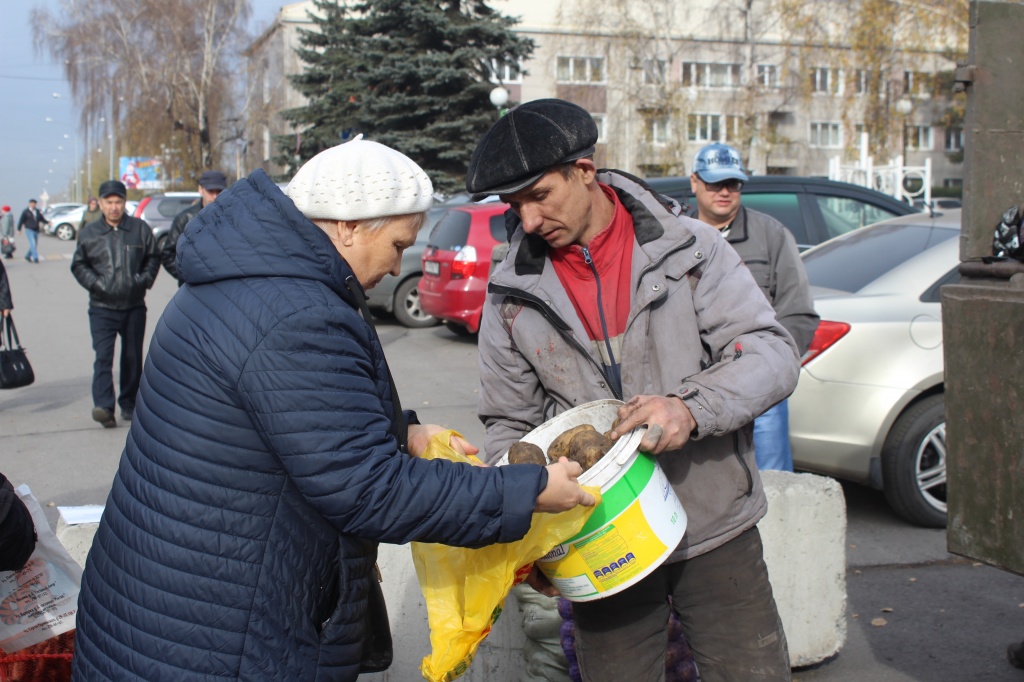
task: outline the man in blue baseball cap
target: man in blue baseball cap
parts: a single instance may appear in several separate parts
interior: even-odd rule
[[[810,294],[807,277],[792,233],[771,216],[741,206],[742,185],[749,179],[737,150],[725,144],[715,143],[701,148],[695,156],[690,181],[697,202],[690,215],[718,229],[738,253],[776,313],[777,319],[793,338],[801,355],[807,351],[819,322]],[[789,439],[788,410],[787,400],[783,400],[758,417],[754,423],[754,445],[758,469],[794,470]]]
[[[770,586],[757,524],[768,506],[751,447],[751,421],[794,389],[800,365],[792,339],[718,230],[683,215],[681,205],[652,191],[643,181],[617,170],[597,169],[598,129],[589,112],[567,100],[540,99],[513,107],[480,139],[468,166],[466,189],[477,198],[495,193],[511,207],[505,221],[510,240],[508,256],[492,269],[478,339],[481,387],[477,413],[486,426],[485,457],[491,464],[527,432],[571,407],[601,399],[622,400],[614,437],[644,426],[640,450],[655,456],[687,512],[688,523],[683,540],[647,576],[610,597],[572,603],[577,658],[584,681],[666,680],[668,625],[675,611],[705,680],[790,680],[788,649]],[[557,591],[535,572],[528,584],[550,596]],[[591,578],[581,574],[577,587],[582,595]]]

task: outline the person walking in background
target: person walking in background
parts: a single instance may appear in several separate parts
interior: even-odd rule
[[[801,356],[807,351],[818,325],[819,317],[815,311],[806,273],[793,235],[784,225],[772,217],[741,205],[742,186],[748,179],[737,149],[715,142],[700,149],[695,156],[689,181],[697,203],[688,214],[719,230],[726,240],[737,252],[772,306],[780,323],[793,338]],[[757,418],[754,423],[754,445],[758,469],[794,471],[789,436],[788,399],[784,399]]]
[[[159,271],[159,259],[152,230],[144,220],[125,215],[126,187],[119,180],[109,180],[100,185],[99,198],[103,219],[87,225],[79,235],[76,250],[72,260],[71,271],[79,283],[90,295],[89,314],[90,328],[95,359],[93,371],[92,393],[94,405],[91,417],[108,429],[116,426],[112,367],[116,337],[121,337],[120,378],[120,394],[117,399],[123,421],[132,420],[143,364],[143,344],[146,321],[145,297]]]
[[[178,287],[184,283],[178,273],[175,261],[176,257],[178,240],[191,220],[205,207],[216,200],[217,196],[227,187],[227,178],[222,172],[214,170],[207,170],[201,174],[198,185],[200,200],[180,212],[173,220],[161,250],[161,261],[166,271],[178,281]]]
[[[612,596],[573,604],[576,652],[583,681],[665,680],[670,612],[676,613],[704,681],[791,679],[787,646],[770,583],[757,524],[767,511],[767,500],[751,447],[753,418],[793,392],[800,369],[796,347],[736,254],[716,229],[685,216],[679,203],[655,193],[640,180],[615,170],[598,171],[593,158],[599,130],[591,114],[566,100],[544,99],[522,104],[503,115],[480,140],[469,163],[466,186],[475,201],[494,193],[508,204],[509,253],[491,274],[479,335],[480,387],[477,414],[486,427],[485,458],[491,465],[521,436],[567,409],[599,399],[624,399],[612,439],[646,424],[638,449],[656,456],[689,516],[685,536],[665,561],[642,580]],[[557,590],[535,569],[527,581],[552,597]]]
[[[9,259],[13,258],[14,246],[14,237],[15,231],[13,215],[10,206],[4,205],[0,210],[0,240],[4,240],[0,249],[3,257]]]
[[[30,199],[27,207],[22,213],[17,226],[18,233],[24,228],[29,247],[26,256],[27,261],[35,263],[39,263],[39,257],[37,249],[37,244],[40,226],[50,223],[37,208],[37,201],[34,199]]]
[[[83,216],[78,227],[79,236],[86,226],[92,223],[103,219],[103,214],[100,208],[98,199],[95,197],[89,197],[87,209],[83,212]]]
[[[10,312],[13,308],[13,304],[9,282],[5,266],[0,260],[0,316],[7,317]]]

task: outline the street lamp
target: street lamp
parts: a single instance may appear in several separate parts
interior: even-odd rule
[[[490,103],[498,109],[499,117],[504,114],[506,110],[504,108],[509,100],[509,92],[503,87],[499,85],[491,90],[489,95]]]

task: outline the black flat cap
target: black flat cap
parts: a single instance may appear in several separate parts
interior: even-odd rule
[[[466,187],[476,201],[492,194],[507,194],[516,192],[534,183],[551,167],[593,155],[598,137],[598,131],[595,121],[587,111],[572,102],[556,99],[540,99],[517,106],[501,117],[481,139],[472,155],[467,174]]]
[[[226,189],[227,185],[227,180],[225,174],[219,171],[213,170],[202,171],[199,179],[198,184],[205,189],[209,191],[220,190]]]
[[[109,180],[102,183],[99,188],[98,195],[101,199],[102,198],[112,195],[117,195],[125,199],[127,194],[126,186],[121,182],[117,180]]]

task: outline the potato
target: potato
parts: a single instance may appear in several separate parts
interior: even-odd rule
[[[596,429],[590,424],[583,424],[565,431],[554,439],[549,446],[547,453],[549,460],[554,463],[558,461],[560,457],[569,457],[569,442],[575,435],[583,431],[589,431],[596,432]]]
[[[526,463],[546,466],[548,462],[543,450],[535,444],[520,441],[515,443],[509,448],[508,455],[508,460],[509,464],[521,464]]]
[[[581,431],[572,438],[569,444],[569,459],[578,462],[581,466],[584,472],[593,466],[613,447],[614,443],[603,435],[596,431]]]
[[[611,426],[607,431],[602,434],[607,438],[613,443],[618,439],[612,439],[610,435],[615,429],[619,424],[619,419],[616,417]]]

